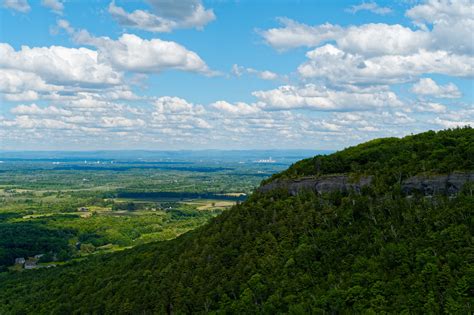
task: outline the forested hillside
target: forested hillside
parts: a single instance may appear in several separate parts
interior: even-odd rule
[[[327,156],[320,156],[300,162],[273,178],[339,173],[374,174],[387,186],[370,187],[361,193],[337,191],[320,196],[308,191],[292,196],[282,190],[254,194],[246,201],[221,214],[206,225],[170,241],[148,244],[117,253],[95,257],[62,267],[18,273],[4,273],[0,275],[0,314],[72,314],[76,313],[137,314],[177,314],[219,312],[233,314],[269,314],[282,313],[299,314],[348,313],[433,313],[468,314],[474,312],[474,249],[472,236],[474,231],[474,198],[471,184],[467,184],[457,196],[406,196],[390,185],[397,177],[413,175],[424,172],[443,173],[454,171],[474,171],[474,129],[467,128],[425,133],[400,139],[379,139]]]
[[[296,178],[302,176],[312,176],[339,173],[351,173],[378,175],[390,183],[417,174],[425,172],[438,174],[456,171],[474,170],[474,148],[473,143],[474,129],[470,127],[463,128],[451,129],[437,132],[431,131],[402,138],[385,138],[377,139],[328,155],[320,155],[297,162],[285,171],[271,177],[266,182],[279,178]]]

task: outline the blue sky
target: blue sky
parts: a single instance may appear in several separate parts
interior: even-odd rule
[[[399,136],[431,129],[436,130],[474,124],[473,93],[474,38],[471,31],[474,24],[473,1],[234,1],[164,0],[120,1],[1,0],[0,5],[0,150],[173,149],[272,149],[285,148],[338,149],[377,137]]]

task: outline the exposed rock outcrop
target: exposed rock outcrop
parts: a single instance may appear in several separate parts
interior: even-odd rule
[[[327,175],[329,176],[313,177],[305,177],[293,180],[277,180],[260,187],[258,190],[261,192],[267,192],[276,189],[286,189],[290,194],[295,195],[300,192],[306,190],[314,191],[319,194],[337,191],[342,191],[344,192],[353,190],[359,192],[363,187],[371,184],[373,177],[371,176],[363,177],[357,180],[350,179],[348,175]]]
[[[467,182],[474,182],[474,172],[470,173],[455,173],[443,175],[437,175],[425,176],[421,175],[410,177],[402,182],[402,192],[409,195],[418,192],[426,195],[443,194],[452,195],[458,193]]]
[[[356,179],[351,178],[347,175],[329,175],[317,177],[304,177],[292,180],[288,179],[281,179],[273,181],[258,188],[259,192],[267,192],[276,189],[282,189],[287,190],[290,194],[295,195],[305,190],[309,190],[321,194],[336,191],[343,191],[341,192],[353,191],[360,192],[363,187],[371,184],[373,180],[373,176],[367,176]],[[417,192],[425,195],[442,194],[452,195],[458,193],[467,182],[474,182],[474,172],[467,173],[455,173],[443,175],[423,175],[413,176],[401,182],[401,189],[403,193],[409,195]]]

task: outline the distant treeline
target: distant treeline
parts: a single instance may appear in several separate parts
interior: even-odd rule
[[[202,193],[186,192],[119,192],[115,195],[119,198],[140,199],[163,199],[167,198],[172,199],[212,199],[219,200],[242,201],[248,197],[246,195],[234,196],[215,193],[209,192]]]
[[[62,166],[54,167],[53,170],[69,170],[102,171],[127,171],[133,169],[153,169],[174,170],[178,171],[199,172],[217,172],[222,171],[233,170],[232,168],[216,167],[199,167],[177,166],[170,166],[148,165],[124,166],[95,166],[73,165],[66,165]]]
[[[83,163],[85,160],[92,164],[92,163],[97,162],[109,163],[111,162],[119,164],[154,164],[161,165],[190,164],[194,164],[194,162],[184,161],[140,161],[142,160],[134,161],[126,161],[110,159],[96,158],[90,158],[88,159],[80,158],[23,158],[2,158],[3,161],[16,162],[31,162],[35,163],[44,162],[49,163],[47,162],[76,163]]]

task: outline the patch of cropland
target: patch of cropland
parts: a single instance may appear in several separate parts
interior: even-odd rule
[[[121,250],[152,241],[169,240],[201,225],[239,201],[243,201],[259,182],[263,174],[267,176],[282,169],[282,164],[260,164],[243,157],[230,159],[212,155],[209,159],[202,156],[193,158],[181,153],[144,152],[53,153],[49,152],[21,153],[2,153],[0,167],[0,222],[0,270],[23,270],[27,261],[31,262],[28,267],[34,269],[75,261],[91,255],[96,255]]]
[[[470,314],[474,303],[474,251],[472,236],[474,232],[472,182],[466,181],[455,194],[447,195],[441,191],[428,194],[402,191],[397,183],[401,180],[422,174],[437,174],[473,171],[473,156],[463,153],[474,146],[474,129],[466,128],[425,133],[396,140],[391,139],[374,141],[330,155],[302,162],[265,183],[285,179],[298,180],[301,176],[342,175],[356,179],[360,176],[372,176],[375,180],[361,190],[336,188],[320,193],[306,188],[294,194],[280,187],[254,193],[248,199],[217,216],[204,225],[170,241],[149,243],[116,253],[94,256],[67,266],[22,273],[5,273],[0,276],[0,313],[45,313],[174,314],[197,313],[260,314],[289,313],[293,314],[356,313],[429,313]],[[404,165],[406,155],[425,166]],[[420,152],[413,143],[427,141],[426,151]],[[370,152],[378,152],[379,160],[370,154],[365,159],[364,147]],[[396,149],[389,149],[392,142]]]

